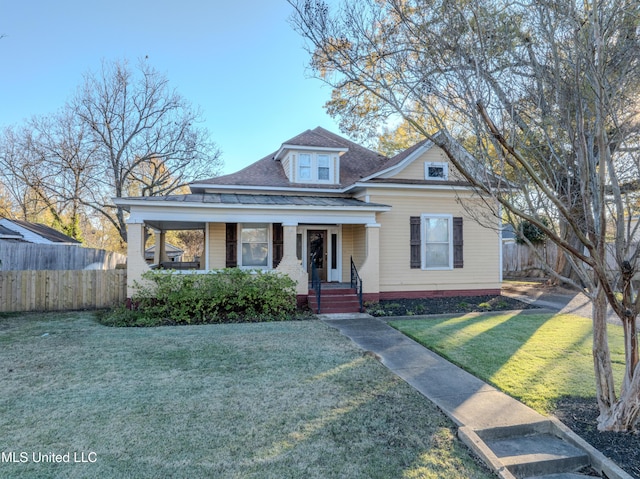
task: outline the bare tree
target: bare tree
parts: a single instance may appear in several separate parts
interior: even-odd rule
[[[214,176],[218,173],[221,165],[219,149],[209,140],[208,132],[197,125],[201,120],[201,113],[192,107],[181,95],[170,89],[167,78],[149,66],[146,60],[142,60],[134,71],[126,61],[104,63],[100,72],[86,75],[84,84],[67,107],[80,120],[87,132],[95,166],[91,181],[96,187],[92,189],[90,195],[82,198],[82,203],[110,220],[126,243],[125,212],[112,204],[111,197],[148,196],[170,193],[190,181],[200,178]]]
[[[343,125],[373,126],[391,115],[398,115],[444,150],[452,162],[483,195],[496,201],[495,215],[505,212],[535,225],[560,247],[576,276],[559,278],[579,287],[593,300],[594,358],[600,430],[638,430],[640,409],[640,370],[636,321],[640,308],[640,297],[632,286],[638,271],[640,253],[628,212],[640,173],[637,76],[640,65],[640,3],[634,0],[587,2],[532,0],[513,2],[498,0],[371,0],[345,1],[337,12],[320,0],[289,0],[294,9],[292,24],[308,42],[312,70],[335,88],[329,110],[340,117]],[[624,323],[626,371],[618,396],[614,382],[607,337],[607,303]],[[424,122],[439,126],[440,133],[434,135]],[[442,114],[457,120],[454,128]]]

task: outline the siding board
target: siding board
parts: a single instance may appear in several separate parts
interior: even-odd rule
[[[461,192],[458,198],[448,191],[405,189],[398,195],[398,191],[370,188],[363,194],[369,194],[371,202],[390,205],[393,212],[378,214],[378,221],[381,225],[380,232],[380,292],[441,291],[488,289],[500,289],[500,248],[499,237],[495,230],[483,227],[470,217],[465,207],[485,208],[481,202],[473,199],[470,193]],[[447,214],[464,218],[464,241],[461,246],[464,257],[464,264],[462,268],[430,271],[410,267],[411,250],[410,217],[418,217],[423,214]],[[465,206],[461,205],[459,201],[463,201]]]

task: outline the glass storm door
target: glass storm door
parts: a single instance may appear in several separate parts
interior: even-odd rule
[[[317,270],[321,281],[327,281],[327,230],[308,230],[307,235],[308,269],[309,279],[311,279],[313,265]]]

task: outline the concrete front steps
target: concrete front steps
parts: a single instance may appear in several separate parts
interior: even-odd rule
[[[328,287],[321,290],[320,314],[352,313],[356,313],[360,312],[360,308],[359,299],[355,289],[349,288],[334,288]],[[308,303],[310,308],[314,313],[318,313],[318,307],[315,290],[309,290],[308,299]]]
[[[597,477],[616,478],[629,478],[629,476],[574,434],[558,421],[546,420],[541,422],[479,430],[463,427],[459,429],[459,437],[495,471],[501,479],[586,479],[600,473]]]

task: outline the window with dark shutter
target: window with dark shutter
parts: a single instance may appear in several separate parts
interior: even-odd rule
[[[453,268],[463,268],[463,217],[453,217]]]
[[[273,241],[272,245],[273,263],[273,268],[277,267],[281,261],[283,256],[283,248],[284,244],[283,233],[283,228],[281,223],[273,223]]]
[[[237,223],[226,223],[226,268],[237,267]]]
[[[410,268],[421,268],[421,237],[420,233],[421,225],[421,220],[419,216],[415,217],[413,215],[410,219]]]

